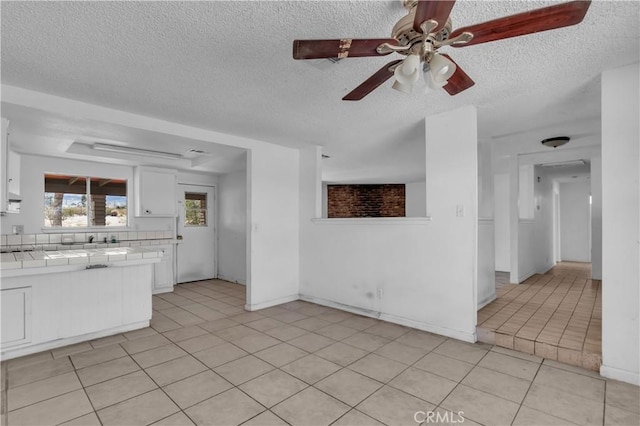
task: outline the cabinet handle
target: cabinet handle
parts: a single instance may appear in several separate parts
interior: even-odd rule
[[[92,264],[94,265],[89,265],[84,268],[88,270],[93,269],[97,269],[106,268],[110,265],[102,264]]]

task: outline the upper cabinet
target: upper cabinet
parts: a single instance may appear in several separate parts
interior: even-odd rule
[[[176,195],[177,173],[175,170],[170,170],[158,168],[140,166],[136,167],[134,179],[135,199],[135,215],[138,217],[176,217]]]
[[[0,152],[0,211],[4,213],[19,213],[20,209],[20,155],[10,150],[9,137],[9,121],[2,117],[2,125],[0,137],[1,141]]]

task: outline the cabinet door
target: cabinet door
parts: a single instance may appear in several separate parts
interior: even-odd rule
[[[154,281],[153,292],[154,294],[174,291],[173,290],[174,282],[173,254],[172,256],[173,251],[171,246],[161,248],[164,253],[161,262],[154,264]]]
[[[138,193],[136,197],[138,201],[136,211],[138,216],[147,217],[174,217],[176,213],[175,188],[176,184],[176,176],[175,172],[167,171],[168,172],[161,171],[141,170],[137,175],[138,184],[136,186]]]
[[[7,154],[7,158],[8,162],[7,167],[7,188],[8,192],[12,195],[20,195],[20,173],[21,155],[13,151],[9,150]]]
[[[1,342],[3,347],[13,346],[19,344],[30,342],[31,338],[31,287],[22,287],[24,288],[9,289],[0,291],[2,319],[1,334]]]

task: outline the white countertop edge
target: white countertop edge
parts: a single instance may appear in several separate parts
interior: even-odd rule
[[[0,271],[0,277],[2,280],[2,289],[11,288],[13,287],[5,287],[4,279],[7,278],[55,273],[76,272],[86,270],[86,267],[92,264],[87,263],[83,263],[81,264],[73,264],[54,266],[35,267],[27,268],[4,269]],[[93,265],[98,264],[104,264],[109,266],[107,267],[123,267],[136,265],[157,263],[161,261],[162,257],[154,257],[150,258],[144,258],[140,259],[93,263]],[[100,270],[98,267],[96,270]]]

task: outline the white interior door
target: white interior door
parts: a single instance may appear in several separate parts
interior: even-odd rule
[[[177,220],[178,239],[182,238],[177,247],[177,282],[181,283],[215,278],[217,275],[216,254],[215,205],[215,194],[214,187],[206,186],[179,184],[179,212]]]

